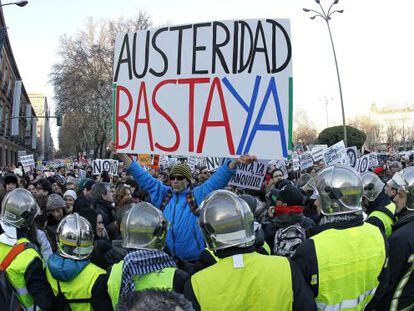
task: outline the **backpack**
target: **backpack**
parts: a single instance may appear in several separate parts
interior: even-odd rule
[[[26,249],[32,247],[30,243],[21,243],[14,245],[0,265],[0,305],[2,306],[2,310],[12,311],[19,310],[24,310],[24,308],[18,299],[17,294],[14,288],[11,284],[7,276],[6,270],[17,256]]]
[[[192,188],[186,195],[186,202],[189,206],[190,210],[195,216],[199,217],[198,211],[198,207],[194,195]],[[160,211],[163,212],[166,206],[172,198],[173,194],[171,190],[170,190],[168,191],[167,191],[162,199],[161,203],[159,207]]]
[[[277,229],[274,240],[273,251],[274,255],[289,257],[293,256],[297,247],[304,241],[306,240],[306,236],[305,229],[298,223],[286,227]]]

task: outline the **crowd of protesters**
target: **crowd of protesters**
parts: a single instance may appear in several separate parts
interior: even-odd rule
[[[294,172],[291,165],[287,164],[286,171],[269,164],[261,190],[249,190],[227,185],[240,163],[246,164],[256,160],[252,155],[225,161],[218,169],[211,171],[205,166],[197,166],[193,172],[184,160],[169,167],[147,169],[123,154],[117,154],[121,163],[118,175],[112,176],[105,172],[94,176],[90,166],[76,162],[47,169],[25,171],[19,166],[4,169],[0,185],[1,210],[0,227],[0,261],[21,305],[28,310],[144,310],[344,310],[414,310],[414,175],[413,158],[390,156],[362,176],[343,164],[326,167],[320,163],[304,171]],[[17,245],[25,245],[6,268],[4,264],[9,254],[17,252]],[[81,169],[86,175],[82,179]]]

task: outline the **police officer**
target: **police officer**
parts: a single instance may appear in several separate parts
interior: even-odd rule
[[[389,238],[390,250],[389,260],[390,272],[390,276],[388,290],[381,304],[377,309],[380,310],[412,310],[414,307],[414,279],[413,275],[414,267],[414,173],[414,167],[407,167],[393,176],[392,183],[397,189],[397,193],[393,199],[397,207],[397,220],[393,227],[393,232]]]
[[[93,310],[112,310],[109,296],[107,292],[107,283],[106,272],[102,269],[90,262],[89,258],[93,250],[93,243],[94,237],[93,230],[89,222],[84,218],[75,213],[65,217],[59,224],[56,232],[58,248],[58,252],[50,256],[47,263],[47,278],[52,287],[54,293],[57,297],[58,304],[68,303],[72,311],[80,310],[84,311]]]
[[[123,297],[134,290],[139,291],[153,288],[171,290],[181,293],[183,292],[185,282],[189,277],[187,273],[177,268],[174,259],[162,250],[165,245],[165,239],[168,228],[168,224],[161,211],[148,202],[141,202],[136,204],[132,204],[128,211],[123,215],[120,227],[122,238],[122,246],[128,250],[124,260],[114,265],[111,270],[108,281],[108,288],[113,307],[117,305],[119,297]]]
[[[196,310],[294,310],[315,310],[316,306],[311,292],[295,264],[285,257],[263,255],[255,252],[254,216],[246,202],[227,190],[217,190],[210,194],[200,207],[201,211],[199,222],[203,235],[208,246],[220,259],[217,263],[192,275],[190,280],[185,285],[184,295],[191,301]]]
[[[386,265],[387,251],[385,237],[377,227],[363,221],[361,202],[361,198],[363,190],[361,179],[353,169],[344,165],[334,165],[326,168],[320,172],[316,178],[316,187],[319,194],[318,202],[318,208],[323,215],[319,223],[319,228],[313,231],[317,234],[302,243],[297,249],[293,259],[300,267],[306,280],[311,286],[319,310],[363,310],[372,299],[376,290],[380,295],[384,290],[378,289],[379,279],[386,278],[386,272],[382,268]]]
[[[35,245],[36,241],[31,238],[35,229],[33,227],[33,222],[35,218],[39,213],[40,209],[30,192],[22,188],[18,188],[8,193],[4,198],[1,205],[0,230],[0,262],[4,263],[6,257],[11,258],[13,252],[17,254],[6,269],[7,276],[17,295],[18,300],[26,310],[34,310],[37,306],[44,310],[49,310],[53,309],[54,303],[54,296],[51,287],[47,281],[45,271],[43,267],[42,258]]]
[[[384,188],[385,184],[381,180],[377,174],[367,171],[361,175],[363,186],[363,201],[362,201],[368,215],[366,222],[370,223],[380,228],[381,231],[388,237],[391,235],[392,229],[395,219],[395,214],[396,206],[385,193]]]

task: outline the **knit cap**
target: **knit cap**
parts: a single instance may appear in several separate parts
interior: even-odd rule
[[[178,174],[183,176],[191,183],[192,178],[191,171],[190,167],[186,164],[182,163],[184,164],[177,164],[173,166],[170,172],[170,176]]]
[[[56,194],[52,194],[48,196],[46,207],[46,211],[50,211],[61,208],[62,209],[66,209],[66,203],[60,195]]]
[[[75,200],[77,199],[77,195],[76,195],[75,191],[71,190],[67,190],[64,194],[63,197],[69,196],[73,198]]]

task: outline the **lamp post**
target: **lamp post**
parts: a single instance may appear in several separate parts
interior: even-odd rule
[[[327,11],[325,11],[319,0],[314,1],[321,7],[321,11],[314,10],[305,8],[303,9],[305,13],[311,12],[316,15],[310,17],[312,20],[318,17],[322,18],[326,23],[328,30],[331,44],[333,52],[335,63],[339,88],[341,105],[344,136],[344,141],[346,147],[347,145],[347,133],[345,115],[341,83],[338,65],[335,48],[332,36],[332,34],[329,22],[331,20],[331,16],[335,13],[343,13],[345,10],[337,10],[333,9],[334,5],[338,4],[339,0],[334,0]]]
[[[8,3],[2,4],[0,4],[0,8],[1,7],[8,5],[16,5],[20,7],[23,7],[28,4],[28,1],[19,1],[15,2]]]

